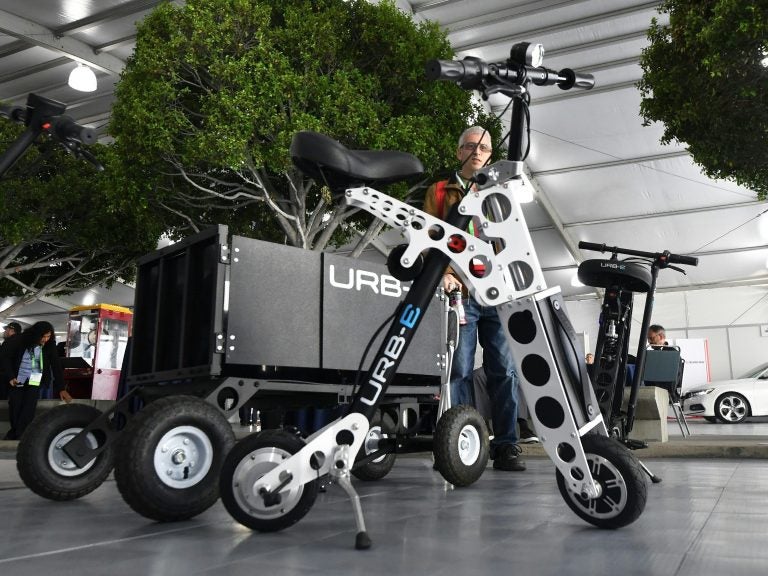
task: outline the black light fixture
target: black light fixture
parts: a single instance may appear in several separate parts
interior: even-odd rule
[[[521,42],[513,45],[510,50],[510,61],[520,65],[526,65],[536,67],[543,65],[543,59],[545,50],[541,43],[534,44],[527,42]]]

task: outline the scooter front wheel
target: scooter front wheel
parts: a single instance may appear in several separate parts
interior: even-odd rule
[[[262,496],[255,493],[253,489],[258,479],[300,450],[305,444],[301,438],[288,432],[267,430],[260,433],[248,436],[238,442],[225,459],[220,475],[220,493],[222,502],[229,513],[236,521],[251,529],[261,532],[275,532],[293,525],[307,514],[315,502],[319,487],[319,480],[313,480],[303,485],[288,487],[280,492],[278,502],[268,505]]]
[[[569,507],[583,520],[598,527],[613,529],[622,527],[632,523],[641,515],[645,507],[647,496],[647,485],[646,476],[635,456],[626,448],[614,439],[598,435],[590,435],[582,437],[582,445],[588,461],[590,475],[601,486],[601,494],[596,498],[586,498],[572,490],[559,470],[557,472],[557,484],[562,496]]]

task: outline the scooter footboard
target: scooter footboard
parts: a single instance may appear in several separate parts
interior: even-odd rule
[[[600,487],[593,481],[580,438],[588,433],[608,435],[582,359],[575,346],[575,333],[566,315],[559,286],[551,289],[498,306],[498,311],[516,365],[519,378],[535,428],[545,450],[574,492],[592,498],[598,496]]]

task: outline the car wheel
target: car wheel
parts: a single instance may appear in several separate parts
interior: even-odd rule
[[[715,403],[715,413],[718,420],[724,423],[738,423],[743,422],[750,412],[750,407],[745,397],[740,394],[733,392],[727,392],[718,398]]]

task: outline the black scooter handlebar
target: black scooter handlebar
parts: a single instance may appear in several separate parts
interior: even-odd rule
[[[95,130],[81,125],[77,123],[70,117],[65,115],[55,116],[47,119],[51,126],[45,129],[57,138],[63,141],[69,141],[74,140],[85,145],[91,145],[95,143],[97,138]]]
[[[698,258],[693,256],[673,254],[668,252],[657,253],[634,250],[594,243],[590,242],[580,241],[577,246],[582,249],[600,252],[609,252],[619,254],[623,254],[655,259],[662,258],[669,264],[674,264],[674,263],[694,266],[698,265]]]
[[[7,105],[2,105],[0,108],[0,116],[5,117],[14,122],[21,123],[25,122],[26,113],[25,108],[19,106]]]
[[[576,72],[567,68],[558,72],[544,67],[522,66],[511,66],[506,63],[487,63],[477,57],[466,57],[460,61],[446,60],[431,60],[426,63],[425,68],[426,77],[430,80],[445,80],[457,82],[464,89],[478,89],[482,87],[484,82],[506,82],[514,84],[521,84],[527,80],[536,85],[556,85],[565,91],[574,87],[586,89],[591,89],[594,85],[594,77],[589,74]]]

